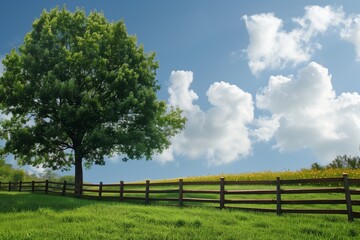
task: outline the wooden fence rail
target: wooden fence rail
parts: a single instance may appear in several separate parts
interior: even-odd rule
[[[235,208],[245,210],[250,210],[268,212],[273,212],[279,215],[284,213],[313,214],[346,214],[349,221],[353,221],[356,218],[360,218],[360,212],[354,210],[360,209],[360,189],[349,188],[351,185],[356,186],[360,186],[360,179],[349,179],[346,173],[340,178],[306,179],[282,180],[278,176],[276,180],[262,181],[225,181],[225,178],[220,178],[220,181],[208,181],[186,182],[182,180],[170,182],[163,182],[151,183],[149,179],[144,183],[126,183],[122,181],[118,184],[104,184],[101,182],[98,184],[83,184],[83,193],[78,197],[103,199],[108,198],[116,199],[120,201],[135,200],[142,201],[146,204],[153,202],[163,201],[168,202],[177,202],[177,205],[181,207],[186,203],[197,203],[216,204],[220,209],[227,208]],[[75,188],[73,183],[61,182],[47,181],[15,182],[0,182],[0,190],[15,191],[41,192],[54,194],[75,196]],[[300,194],[328,194],[326,199],[302,199],[296,198],[290,199],[286,196],[297,196]],[[266,186],[271,189],[240,189],[245,186],[249,187],[249,185],[262,186]],[[311,205],[313,208],[284,208],[284,206],[295,206],[297,205]],[[262,199],[261,198],[250,199],[246,197],[255,195],[272,196],[271,198]],[[342,209],[328,209],[328,205],[337,205],[346,206]],[[258,205],[273,206],[275,208],[262,208]],[[326,186],[326,184],[335,184],[340,184],[335,187]],[[335,196],[340,198],[336,199],[330,198]],[[203,189],[198,189],[200,185]],[[163,188],[168,186],[168,190]],[[302,188],[305,184],[306,188]]]

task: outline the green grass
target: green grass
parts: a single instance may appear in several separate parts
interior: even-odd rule
[[[346,216],[310,215],[297,215],[287,214],[279,217],[272,213],[260,213],[212,209],[214,208],[189,207],[183,208],[163,206],[148,206],[137,204],[114,202],[103,202],[50,195],[12,192],[0,192],[0,239],[133,239],[312,239],[360,239],[360,220],[348,224]]]
[[[344,193],[309,193],[305,194],[282,194],[282,200],[313,200],[318,199],[345,200],[345,196]],[[321,204],[311,205],[307,204],[287,205],[283,204],[282,208],[287,209],[321,209],[342,210],[346,210],[346,204]],[[228,190],[275,190],[277,186],[273,185],[230,185],[225,187]],[[276,194],[248,194],[244,195],[226,195],[226,199],[272,199],[276,200]],[[273,204],[225,204],[229,207],[248,207],[257,208],[276,209],[275,203]],[[219,186],[215,185],[185,185],[183,190],[219,190]],[[219,194],[186,193],[184,193],[184,198],[196,198],[219,199]],[[149,198],[178,198],[178,193],[151,193]],[[292,189],[315,188],[325,188],[330,186],[316,186],[308,185],[304,186],[294,185],[283,185],[281,189]],[[185,205],[198,206],[214,206],[219,207],[219,203],[200,203],[184,202]],[[163,190],[176,189],[177,185],[173,186],[151,186],[150,190]],[[141,197],[144,198],[144,193],[127,193],[123,196]],[[125,187],[125,189],[130,189],[145,190],[145,187],[132,186],[130,187]],[[120,193],[104,193],[103,196],[114,196],[118,197]],[[360,195],[351,195],[352,200],[360,200]],[[360,212],[360,206],[353,205],[353,211]],[[118,189],[118,187],[104,187],[103,189],[113,190]],[[87,192],[86,195],[91,196],[97,196],[99,193],[91,193]],[[179,202],[172,202],[171,204],[175,205]],[[353,187],[350,189],[357,189]],[[92,189],[98,189],[97,187]]]

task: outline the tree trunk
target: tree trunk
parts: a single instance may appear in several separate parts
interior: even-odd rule
[[[77,152],[79,151],[75,151],[75,195],[79,197],[82,195],[83,183],[83,177],[82,160],[82,156]]]

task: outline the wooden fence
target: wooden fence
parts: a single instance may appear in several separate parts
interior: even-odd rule
[[[349,179],[347,173],[339,178],[282,180],[278,176],[276,180],[256,181],[226,181],[225,178],[220,178],[220,181],[206,181],[186,182],[181,179],[171,182],[159,182],[151,183],[149,179],[144,183],[125,183],[121,181],[117,184],[83,184],[83,191],[82,195],[77,197],[104,199],[114,199],[119,201],[138,200],[146,203],[163,201],[168,202],[174,202],[181,207],[187,204],[201,203],[212,204],[221,209],[226,208],[235,208],[245,210],[250,210],[268,212],[273,212],[279,215],[286,213],[297,213],[301,214],[305,213],[316,214],[346,214],[350,222],[356,218],[360,218],[360,212],[355,210],[360,209],[360,189],[353,188],[360,186],[360,179]],[[40,192],[74,196],[74,184],[65,182],[54,182],[46,180],[47,181],[17,182],[0,182],[0,190],[15,191],[19,191]],[[302,199],[298,197],[301,194],[315,194],[320,195],[327,194],[325,199]],[[245,189],[251,186],[262,187],[267,189]],[[275,208],[263,208],[258,206],[263,205],[273,206]],[[245,196],[256,196],[256,199],[250,199]],[[291,199],[285,199],[289,195],[296,196]],[[294,205],[296,207],[284,208],[284,206]],[[258,198],[261,195],[272,198]],[[334,209],[334,206],[339,206],[340,209]],[[303,205],[310,206],[305,209]],[[244,207],[246,205],[251,207]]]

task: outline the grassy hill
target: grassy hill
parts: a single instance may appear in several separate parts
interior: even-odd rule
[[[205,204],[197,207],[185,207],[167,206],[156,203],[145,205],[141,202],[126,202],[89,200],[51,195],[0,191],[0,239],[156,239],[312,239],[360,239],[360,220],[356,219],[351,223],[347,223],[347,215],[309,215],[285,214],[277,217],[274,213],[260,213],[226,209],[221,210],[209,207]],[[288,171],[280,172],[269,172],[194,177],[184,178],[184,181],[217,181],[223,176],[228,180],[274,180],[278,175],[283,179],[294,179],[336,177],[341,177],[343,172],[348,173],[350,178],[360,178],[360,171],[356,169],[325,169],[320,171],[316,170],[303,170],[295,172]],[[306,198],[316,199],[322,196],[315,194],[305,195],[299,195],[299,199]],[[201,188],[204,186],[194,186],[194,188]],[[337,194],[330,197],[337,198]],[[260,198],[265,196],[254,196]]]
[[[212,208],[190,207],[183,208],[164,206],[147,206],[139,204],[112,202],[103,202],[50,195],[13,192],[0,192],[0,239],[312,239],[351,239],[360,238],[360,220],[349,224],[344,216],[310,215],[289,215],[277,216],[271,213],[262,213],[235,211],[225,209],[221,210]]]

